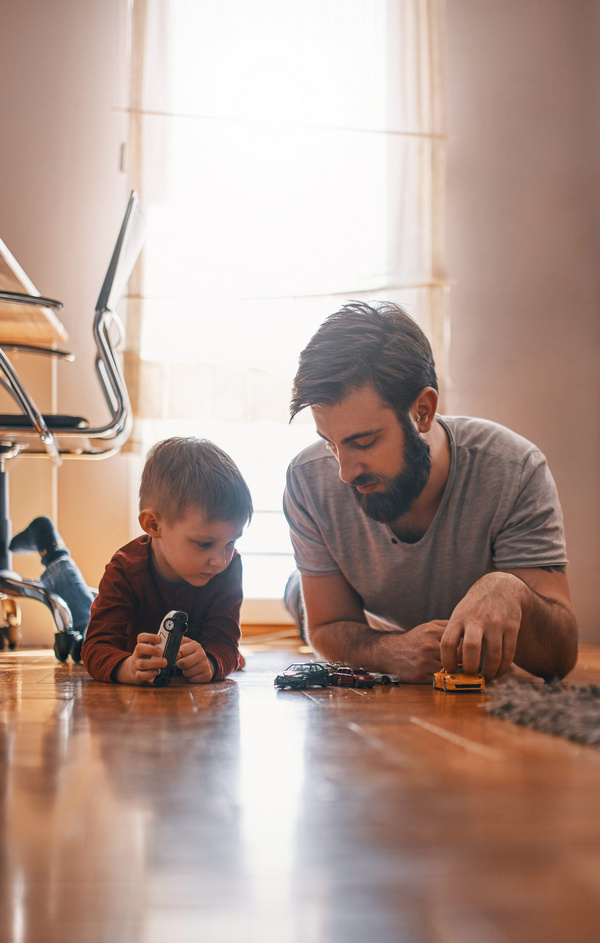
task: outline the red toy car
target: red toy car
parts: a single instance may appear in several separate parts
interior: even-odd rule
[[[376,682],[375,677],[362,668],[353,668],[341,665],[333,665],[330,671],[330,684],[337,686],[358,687],[372,688]]]

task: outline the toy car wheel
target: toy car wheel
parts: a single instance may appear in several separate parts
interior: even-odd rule
[[[172,631],[174,628],[175,624],[173,620],[169,619],[164,623],[164,627],[166,631]]]

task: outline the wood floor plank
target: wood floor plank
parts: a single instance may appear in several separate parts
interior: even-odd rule
[[[484,710],[485,694],[446,695],[425,685],[279,692],[272,683],[275,674],[306,655],[292,642],[275,650],[247,650],[247,667],[222,683],[197,687],[181,682],[160,689],[93,683],[81,665],[57,665],[51,653],[0,653],[0,797],[2,849],[0,860],[0,939],[9,943],[147,943],[166,939],[235,943],[350,943],[372,939],[378,943],[597,943],[600,914],[600,751],[493,718]],[[576,683],[600,682],[600,649],[586,648],[572,677]]]

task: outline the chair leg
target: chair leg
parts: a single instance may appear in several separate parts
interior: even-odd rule
[[[0,571],[0,594],[13,597],[22,597],[34,599],[45,604],[52,614],[58,632],[59,631],[71,632],[72,627],[72,617],[69,607],[60,596],[48,592],[42,584],[36,581],[21,578],[15,573],[7,571]]]
[[[11,569],[12,555],[8,549],[11,537],[12,528],[8,510],[9,506],[8,477],[5,466],[6,460],[17,455],[20,447],[0,444],[0,596],[34,599],[44,604],[51,612],[56,627],[54,649],[58,661],[65,662],[70,654],[73,661],[79,662],[83,639],[81,633],[73,631],[73,620],[71,611],[68,605],[60,595],[50,592],[38,581],[23,579]]]
[[[21,610],[14,598],[5,596],[0,596],[1,622],[0,629],[0,633],[4,635],[1,648],[5,640],[10,650],[14,650],[19,647],[21,640]]]

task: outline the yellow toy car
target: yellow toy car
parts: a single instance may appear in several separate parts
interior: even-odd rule
[[[451,673],[442,669],[434,674],[433,687],[436,689],[440,689],[446,692],[451,691],[455,692],[482,691],[485,689],[485,681],[484,676],[480,673],[468,674],[463,672],[462,666],[458,666],[457,671]]]

